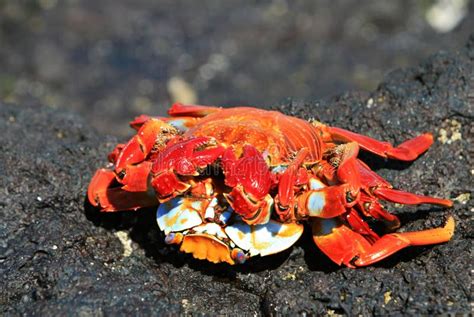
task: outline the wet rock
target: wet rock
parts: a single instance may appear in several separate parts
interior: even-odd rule
[[[470,253],[472,246],[472,200],[457,202],[451,211],[428,207],[412,208],[389,207],[398,213],[407,231],[441,225],[443,216],[452,213],[458,224],[453,240],[443,245],[407,249],[372,267],[355,270],[334,266],[312,243],[307,233],[292,250],[271,257],[253,260],[243,266],[232,267],[197,261],[164,244],[154,220],[154,210],[105,214],[94,213],[85,201],[86,187],[94,170],[105,163],[106,155],[118,140],[99,135],[79,116],[41,107],[22,107],[0,103],[0,169],[2,176],[0,180],[0,269],[2,274],[0,304],[2,313],[76,315],[135,314],[156,315],[186,313],[251,314],[422,314],[469,313]],[[473,141],[472,118],[473,37],[470,43],[459,53],[440,53],[429,58],[419,66],[390,73],[374,92],[345,94],[331,100],[315,102],[289,101],[277,109],[306,118],[314,117],[322,121],[395,143],[429,130],[437,137],[441,127],[451,127],[449,120],[455,120],[461,137],[449,143],[436,142],[430,150],[415,162],[408,164],[382,160],[364,153],[364,159],[397,187],[423,194],[454,198],[467,193],[472,197],[472,158],[468,152]]]

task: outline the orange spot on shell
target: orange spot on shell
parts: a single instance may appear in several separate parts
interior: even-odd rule
[[[166,219],[166,224],[165,222],[166,227],[170,227],[171,228],[177,221],[180,215],[180,213],[175,213],[174,216]],[[186,219],[182,219],[186,221],[188,220]]]
[[[301,225],[297,223],[288,223],[285,227],[285,229],[277,233],[278,237],[289,237],[293,236],[301,231]]]
[[[264,242],[260,241],[260,243],[257,239],[253,239],[253,244],[255,249],[260,250],[260,251],[268,248],[271,244],[268,242]]]

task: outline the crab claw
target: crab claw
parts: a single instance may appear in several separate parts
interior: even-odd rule
[[[171,198],[175,197],[187,191],[191,186],[182,181],[180,181],[176,174],[172,171],[166,171],[161,173],[153,178],[151,184],[155,191],[160,202],[164,202]]]
[[[115,159],[115,172],[118,174],[123,173],[129,165],[136,164],[141,162],[146,159],[149,154],[156,148],[160,149],[160,148],[164,147],[169,140],[177,135],[177,130],[172,126],[161,120],[151,118],[143,124],[139,129],[137,133],[120,151],[120,154],[111,156]]]
[[[199,176],[199,170],[204,168],[216,161],[220,157],[224,151],[224,147],[216,145],[214,139],[206,137],[197,137],[170,144],[162,151],[158,154],[156,159],[153,164],[151,171],[153,176],[151,184],[155,190],[160,201],[164,201],[183,193],[192,186],[181,180],[179,176]]]
[[[224,194],[224,196],[230,205],[242,218],[246,223],[251,224],[263,224],[268,222],[270,218],[271,212],[273,205],[273,201],[272,197],[268,194],[264,196],[261,200],[256,201],[251,198],[245,191],[241,185],[237,185],[229,194]]]
[[[88,189],[88,198],[90,203],[95,207],[99,207],[101,211],[107,211],[136,210],[143,207],[147,207],[156,206],[158,203],[154,194],[147,191],[135,192],[131,192],[117,186],[121,185],[116,182],[116,177],[114,171],[107,169],[98,169],[90,182]]]
[[[309,182],[309,178],[305,168],[301,167],[304,160],[308,153],[307,148],[303,148],[298,153],[293,161],[279,177],[278,194],[275,198],[275,209],[277,213],[282,221],[295,220],[294,210],[295,198],[295,187]]]
[[[269,193],[273,181],[271,173],[261,153],[254,147],[250,145],[246,145],[243,149],[243,154],[238,160],[232,148],[227,149],[224,153],[222,159],[222,165],[225,176],[225,184],[233,188],[231,192],[225,195],[225,197],[235,212],[241,216],[246,223],[251,224],[260,224],[267,223],[270,217],[270,212],[273,205],[273,200]]]
[[[125,144],[118,144],[108,155],[108,161],[111,163],[115,164],[115,161],[116,163],[118,157],[125,146]]]

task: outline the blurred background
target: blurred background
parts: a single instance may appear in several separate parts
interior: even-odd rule
[[[254,1],[102,0],[0,0],[0,100],[21,105],[45,105],[59,109],[70,109],[83,115],[99,132],[122,136],[131,134],[126,123],[136,115],[143,113],[163,115],[172,101],[217,105],[246,105],[267,106],[285,102],[288,97],[306,100],[327,98],[348,90],[373,90],[389,71],[403,66],[416,66],[419,61],[440,50],[456,50],[461,48],[474,28],[473,0],[369,1],[349,0],[341,1],[320,0],[296,1]]]

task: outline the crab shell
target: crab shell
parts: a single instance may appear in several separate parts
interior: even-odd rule
[[[214,138],[220,144],[233,146],[237,155],[241,154],[245,145],[249,144],[256,148],[260,153],[264,153],[269,156],[271,160],[271,164],[278,164],[287,162],[290,154],[298,152],[301,148],[307,148],[309,151],[307,160],[320,160],[325,148],[318,131],[314,126],[307,121],[294,117],[284,115],[276,111],[270,111],[248,107],[240,107],[235,108],[224,109],[200,119],[198,123],[184,133],[184,137],[194,137],[201,136]]]
[[[230,207],[218,213],[214,209],[218,204],[218,198],[199,199],[190,197],[177,197],[160,205],[157,214],[158,226],[167,235],[166,242],[180,244],[182,251],[193,254],[197,259],[206,259],[212,262],[226,262],[232,264],[245,261],[247,257],[259,255],[264,256],[280,252],[292,246],[300,237],[303,231],[303,225],[296,222],[284,223],[273,220],[263,224],[250,225],[243,221]],[[242,154],[246,145],[252,144],[274,166],[286,166],[289,155],[304,147],[309,149],[308,161],[317,161],[321,158],[324,147],[315,129],[309,122],[293,117],[286,116],[276,111],[268,111],[252,108],[233,108],[220,111],[202,118],[197,124],[184,133],[184,138],[197,137],[212,137],[218,144],[226,146],[232,145],[237,156]],[[314,179],[315,189],[325,185]]]

